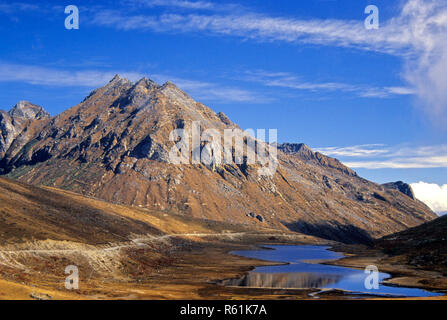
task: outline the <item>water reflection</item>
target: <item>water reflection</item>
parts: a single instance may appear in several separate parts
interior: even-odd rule
[[[419,297],[435,296],[440,294],[426,291],[421,289],[387,286],[381,283],[378,289],[366,289],[364,283],[367,276],[363,270],[354,269],[337,266],[327,265],[316,263],[312,263],[312,260],[325,260],[342,258],[341,254],[327,250],[330,247],[322,246],[313,246],[304,245],[300,246],[268,246],[271,250],[234,251],[233,254],[241,255],[247,257],[271,261],[289,263],[284,265],[258,267],[241,278],[228,281],[226,285],[253,287],[276,288],[314,288],[325,289],[330,288],[356,292],[384,295]],[[385,273],[379,273],[379,282],[391,276]]]
[[[322,288],[336,283],[340,280],[341,276],[337,275],[331,275],[308,273],[304,272],[300,273],[266,273],[252,272],[240,279],[235,279],[231,280],[226,284],[234,286],[260,287],[273,288]]]

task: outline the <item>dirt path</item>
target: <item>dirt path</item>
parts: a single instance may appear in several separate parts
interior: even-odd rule
[[[28,253],[35,254],[48,254],[86,252],[93,252],[106,251],[104,252],[117,251],[126,248],[144,247],[148,245],[147,242],[164,241],[174,238],[180,238],[197,237],[201,238],[210,237],[216,237],[220,239],[228,238],[228,239],[232,240],[238,237],[249,236],[277,237],[294,238],[294,235],[284,234],[265,234],[241,232],[237,232],[235,233],[191,233],[169,234],[158,236],[151,236],[133,239],[129,242],[108,247],[89,248],[89,249],[84,248],[76,249],[29,249],[7,250],[0,250],[0,259],[2,254],[24,254]]]

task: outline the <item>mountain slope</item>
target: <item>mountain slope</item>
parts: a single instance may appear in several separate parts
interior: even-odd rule
[[[202,233],[221,233],[222,230],[239,232],[246,230],[236,225],[219,223],[172,214],[168,215],[160,211],[112,204],[101,200],[87,197],[67,191],[48,187],[39,187],[6,178],[0,177],[0,246],[8,245],[27,244],[49,240],[62,243],[71,242],[94,245],[102,245],[130,241],[138,237],[154,237],[169,234]]]
[[[419,226],[394,234],[382,238],[376,241],[376,246],[382,249],[386,253],[393,256],[399,256],[407,264],[421,268],[440,271],[447,275],[447,216],[443,216]]]
[[[297,145],[292,144],[278,145],[278,156],[271,161],[279,165],[274,176],[258,175],[264,164],[251,164],[247,161],[249,149],[259,155],[253,146],[261,142],[239,132],[234,139],[241,139],[247,151],[242,161],[230,164],[220,163],[214,160],[208,163],[174,165],[170,151],[175,142],[170,137],[174,129],[194,130],[194,122],[200,122],[201,134],[206,129],[213,129],[223,136],[223,130],[240,128],[221,113],[217,114],[209,108],[194,100],[170,82],[160,85],[144,77],[135,84],[116,75],[107,85],[94,91],[82,102],[55,117],[29,120],[26,132],[19,135],[6,132],[8,143],[1,142],[0,172],[25,182],[57,187],[113,202],[158,209],[190,216],[253,226],[267,226],[282,230],[292,230],[346,242],[368,241],[372,237],[378,237],[423,223],[437,217],[428,207],[397,189],[379,185],[358,177],[356,173],[336,160],[313,151],[303,144]],[[194,149],[215,156],[212,140],[203,141]],[[235,149],[229,155],[236,162]]]

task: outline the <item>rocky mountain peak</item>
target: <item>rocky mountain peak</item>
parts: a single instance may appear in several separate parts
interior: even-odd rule
[[[132,86],[132,81],[129,80],[129,79],[121,77],[119,74],[116,74],[108,83],[105,87],[106,88],[115,88],[124,87],[128,88],[128,87]]]
[[[280,230],[299,231],[335,239],[342,237],[347,241],[358,238],[357,233],[379,236],[400,230],[406,226],[413,226],[431,219],[435,215],[427,207],[403,194],[383,187],[360,178],[350,169],[337,160],[313,151],[303,143],[286,143],[278,146],[277,168],[272,176],[259,176],[259,169],[269,167],[260,162],[250,163],[240,156],[236,159],[236,149],[229,151],[233,163],[212,162],[202,163],[193,161],[192,152],[197,150],[207,159],[213,160],[218,153],[212,148],[214,139],[205,139],[185,150],[187,163],[172,162],[171,152],[175,143],[170,137],[173,130],[180,129],[192,132],[194,122],[200,122],[199,136],[209,129],[222,133],[225,129],[237,127],[224,113],[218,113],[194,99],[171,82],[160,85],[145,77],[135,83],[116,75],[108,84],[94,91],[80,103],[48,121],[26,120],[48,116],[40,107],[27,102],[20,102],[10,113],[0,112],[0,174],[7,174],[22,181],[61,188],[114,202],[164,210],[207,219],[246,224],[261,224]],[[239,133],[245,150],[259,156],[250,140]],[[248,213],[255,213],[256,218],[262,211],[262,220],[252,218]]]
[[[27,142],[28,136],[34,132],[35,125],[43,120],[50,119],[51,117],[43,108],[27,101],[19,101],[15,106],[11,108],[9,112],[0,111],[0,161],[4,161],[3,158],[9,149],[17,139],[17,146],[21,146],[22,144]]]
[[[397,190],[406,195],[412,199],[415,199],[415,195],[411,186],[408,184],[401,181],[396,181],[398,182],[392,182],[383,184],[384,187],[388,189],[392,189]]]
[[[190,102],[188,103],[194,102],[195,104],[195,101],[185,92],[173,83],[170,81],[166,81],[161,87],[161,91],[166,95],[175,100],[177,100],[177,102]]]
[[[120,75],[119,74],[115,74],[115,75],[110,81],[110,82],[114,82],[118,81],[122,79]]]
[[[311,162],[316,163],[322,166],[332,168],[340,171],[344,173],[353,176],[358,175],[351,169],[342,164],[338,159],[332,158],[318,152],[314,152],[310,147],[303,143],[284,143],[277,146],[279,150],[283,152],[297,157],[307,162]]]
[[[148,78],[144,77],[143,77],[135,83],[135,87],[145,87],[147,88],[158,87],[158,84],[154,81]]]
[[[228,126],[234,126],[235,124],[227,117],[225,113],[221,112],[217,113],[217,115],[224,124]]]
[[[299,156],[307,160],[315,159],[315,155],[314,153],[306,144],[302,143],[284,143],[279,145],[278,144],[278,149],[285,153],[290,154],[294,154]]]
[[[13,118],[23,118],[27,120],[38,120],[48,118],[50,118],[50,115],[40,106],[31,103],[27,101],[20,101],[7,113]]]

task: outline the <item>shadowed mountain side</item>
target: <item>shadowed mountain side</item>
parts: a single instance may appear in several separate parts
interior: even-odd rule
[[[398,182],[395,182],[383,184],[384,187],[389,189],[393,189],[397,190],[401,192],[409,197],[414,200],[415,199],[415,195],[413,190],[411,186],[408,184],[401,181],[396,181]]]
[[[398,257],[408,264],[416,267],[440,271],[447,276],[447,215],[421,225],[404,231],[384,237],[376,241],[376,247],[380,248],[386,253],[392,256]]]
[[[336,223],[323,223],[311,224],[304,221],[300,221],[295,223],[285,224],[291,231],[303,233],[304,234],[316,236],[325,239],[334,240],[340,242],[349,244],[360,243],[370,245],[373,243],[373,239],[370,236],[367,231],[352,225],[343,225]]]

